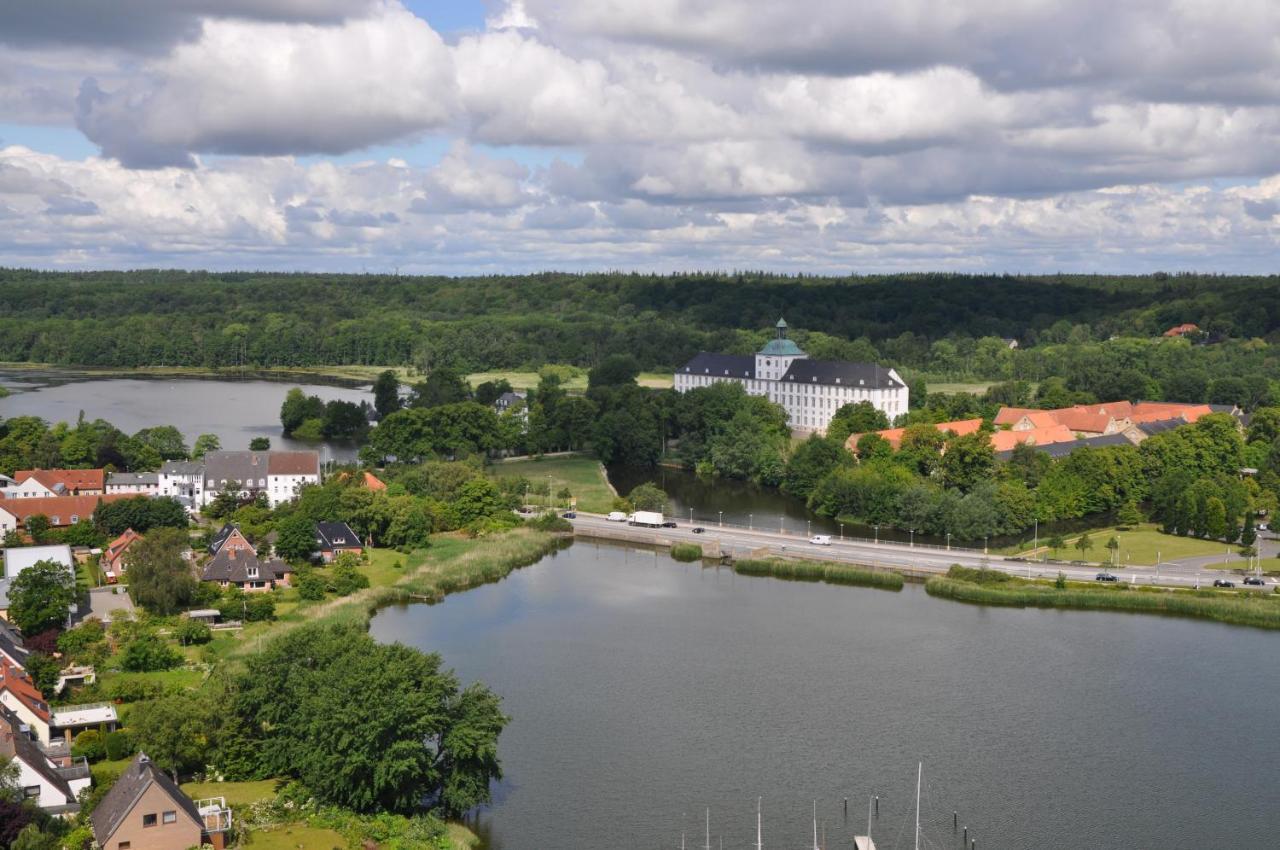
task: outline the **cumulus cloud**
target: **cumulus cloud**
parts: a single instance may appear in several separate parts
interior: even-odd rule
[[[129,164],[143,166],[191,165],[193,152],[232,154],[341,153],[445,125],[451,117],[456,93],[450,56],[442,40],[425,22],[399,7],[385,7],[378,16],[350,20],[335,26],[206,20],[199,39],[180,45],[118,89],[104,90],[92,77],[84,82],[77,101],[76,123],[107,154]]]

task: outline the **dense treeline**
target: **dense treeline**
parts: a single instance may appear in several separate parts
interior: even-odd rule
[[[631,354],[643,369],[670,369],[701,349],[746,352],[758,348],[778,315],[786,315],[800,343],[815,357],[871,359],[937,375],[991,379],[1062,377],[1076,389],[1108,397],[1139,394],[1202,401],[1210,379],[1277,373],[1280,361],[1272,349],[1280,334],[1280,280],[1196,275],[1129,277],[1056,276],[1035,278],[933,274],[836,278],[698,275],[548,274],[521,277],[433,278],[284,274],[215,274],[173,271],[58,273],[0,269],[0,360],[100,366],[307,366],[337,364],[415,365],[427,372],[442,365],[465,371],[562,363],[593,367],[612,354]],[[1188,321],[1205,330],[1200,341],[1156,339],[1165,329]],[[1000,337],[1018,338],[1019,351],[1004,349]]]

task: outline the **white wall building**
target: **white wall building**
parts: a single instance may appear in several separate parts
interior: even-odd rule
[[[292,500],[304,485],[319,484],[321,479],[319,453],[312,451],[273,451],[263,452],[241,451],[208,453],[202,461],[164,463],[159,474],[158,495],[176,498],[193,511],[207,506],[222,490],[238,485],[241,496],[247,499],[259,493],[265,494],[271,507]]]
[[[836,411],[845,404],[868,401],[892,420],[908,410],[908,387],[897,371],[876,364],[813,360],[786,336],[788,326],[781,318],[777,324],[777,336],[753,356],[699,353],[674,374],[674,388],[680,392],[724,381],[741,383],[749,394],[764,396],[785,409],[793,431],[824,433]]]

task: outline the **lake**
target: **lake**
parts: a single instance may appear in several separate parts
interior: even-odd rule
[[[915,584],[900,593],[743,577],[724,569],[681,564],[654,552],[578,542],[505,580],[428,604],[386,608],[372,622],[375,637],[440,652],[465,682],[483,681],[504,697],[504,708],[514,719],[500,741],[506,777],[476,822],[490,850],[679,847],[683,828],[690,848],[702,846],[704,807],[711,807],[712,847],[753,847],[756,797],[763,797],[765,848],[809,848],[813,799],[829,848],[851,847],[850,835],[863,832],[870,794],[882,798],[873,833],[880,850],[912,847],[916,765],[924,761],[923,847],[960,846],[951,826],[953,809],[981,848],[1274,848],[1280,824],[1275,781],[1280,745],[1270,728],[1270,712],[1280,701],[1275,634],[1196,621],[1110,613],[983,608],[936,600]]]
[[[314,443],[283,438],[278,412],[289,389],[296,386],[325,400],[372,401],[369,389],[255,379],[217,379],[150,377],[129,378],[85,376],[63,371],[0,370],[0,384],[13,393],[0,401],[0,418],[32,415],[52,422],[75,422],[82,410],[87,419],[105,419],[129,435],[149,426],[173,425],[183,433],[190,448],[199,434],[210,433],[217,435],[224,450],[244,450],[254,436],[270,437],[273,449],[319,449],[324,459],[343,461],[354,459],[356,448],[349,443]]]

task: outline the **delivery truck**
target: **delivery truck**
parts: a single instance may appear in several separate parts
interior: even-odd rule
[[[664,522],[663,513],[650,511],[635,511],[629,519],[629,525],[657,528],[663,527]]]

